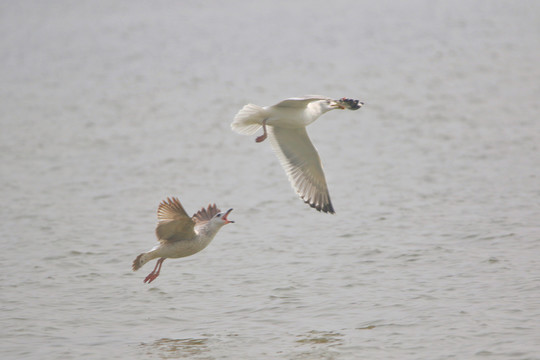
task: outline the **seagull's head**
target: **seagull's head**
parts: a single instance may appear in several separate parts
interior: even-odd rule
[[[230,220],[227,218],[230,213],[233,209],[232,208],[224,212],[220,212],[215,215],[214,216],[211,221],[218,224],[222,226],[230,223],[234,223],[234,221]]]

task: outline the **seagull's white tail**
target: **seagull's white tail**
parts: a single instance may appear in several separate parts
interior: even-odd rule
[[[247,135],[252,135],[261,127],[266,115],[263,107],[257,105],[251,104],[247,104],[237,113],[231,125],[232,130],[240,134]]]
[[[144,264],[151,260],[155,258],[155,256],[152,256],[151,253],[140,253],[133,262],[132,268],[134,272],[135,271],[142,267]]]

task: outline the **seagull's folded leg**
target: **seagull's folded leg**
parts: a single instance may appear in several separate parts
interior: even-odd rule
[[[264,141],[267,137],[266,120],[265,118],[262,123],[263,131],[263,135],[257,137],[255,141],[258,143]]]

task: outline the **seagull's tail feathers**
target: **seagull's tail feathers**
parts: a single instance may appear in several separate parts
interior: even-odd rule
[[[142,267],[143,265],[154,258],[156,258],[150,255],[150,253],[141,253],[141,254],[137,256],[135,260],[133,262],[132,267],[133,271],[135,271]]]
[[[250,135],[254,134],[258,130],[259,130],[266,115],[263,107],[257,105],[251,104],[247,104],[237,113],[231,125],[232,130],[240,134],[246,135]]]

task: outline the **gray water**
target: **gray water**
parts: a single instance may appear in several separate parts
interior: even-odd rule
[[[540,46],[540,3],[536,1],[251,1],[4,1],[0,3],[0,185],[1,359],[540,359]],[[324,164],[336,215],[320,214],[298,200],[268,143],[256,144],[253,138],[232,133],[228,124],[246,102],[269,106],[281,99],[308,94],[358,98],[367,104],[359,111],[332,111],[307,128]],[[165,261],[160,277],[150,285],[142,283],[154,262],[133,273],[130,265],[136,255],[155,246],[156,206],[167,196],[179,196],[189,214],[213,201],[222,208],[233,207],[234,224],[225,226],[207,249],[189,258]]]

